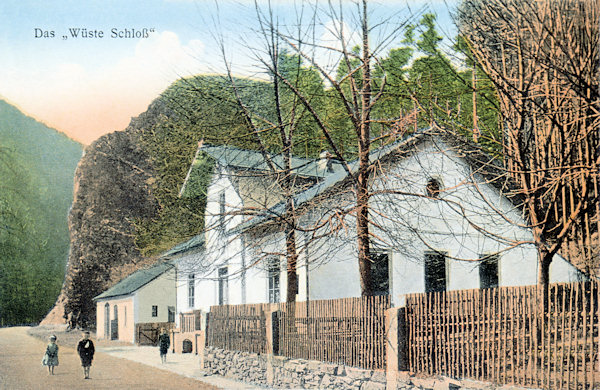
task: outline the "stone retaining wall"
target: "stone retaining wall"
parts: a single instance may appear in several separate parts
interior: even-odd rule
[[[316,361],[312,361],[275,356],[272,360],[273,372],[273,386],[280,388],[294,388],[345,389],[370,389],[375,390],[379,389],[384,390],[386,386],[386,376],[384,371],[365,370]]]
[[[242,381],[259,385],[268,385],[266,376],[267,366],[266,355],[260,355],[252,353],[235,351],[230,351],[208,346],[204,348],[204,370],[210,374],[215,374]]]
[[[258,385],[270,386],[278,388],[304,388],[337,389],[384,390],[386,386],[386,375],[384,371],[378,370],[366,370],[328,363],[277,356],[260,355],[244,352],[228,351],[206,346],[204,357],[204,370],[210,374],[216,374]],[[403,384],[402,389],[412,389],[412,386]]]
[[[387,382],[386,372],[381,370],[368,370],[317,361],[289,358],[280,356],[262,355],[245,352],[229,351],[213,347],[206,346],[204,350],[204,369],[207,374],[218,375],[245,382],[270,388],[323,389],[385,390]],[[406,372],[397,372],[388,389],[405,390],[457,389],[482,390],[526,390],[521,388],[509,386],[500,386],[489,383],[467,380],[460,381],[440,376],[430,377],[410,375]]]

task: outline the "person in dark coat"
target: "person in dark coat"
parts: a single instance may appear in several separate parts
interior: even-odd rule
[[[161,328],[161,334],[159,335],[158,344],[160,352],[161,361],[162,363],[166,363],[166,355],[168,351],[168,349],[170,345],[170,339],[169,335],[166,331],[165,328]]]
[[[91,366],[95,350],[94,345],[92,341],[89,337],[91,332],[85,331],[83,334],[83,339],[79,341],[77,348],[78,353],[80,357],[84,373],[84,379],[89,379],[90,366]]]

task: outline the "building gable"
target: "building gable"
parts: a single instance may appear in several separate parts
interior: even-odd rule
[[[164,273],[173,268],[173,264],[165,262],[166,263],[160,263],[149,268],[139,270],[122,280],[101,294],[93,298],[96,300],[104,299],[119,296],[132,294]]]

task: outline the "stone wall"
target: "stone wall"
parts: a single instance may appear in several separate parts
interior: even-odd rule
[[[323,362],[268,355],[261,355],[245,352],[229,351],[207,346],[204,351],[204,371],[210,375],[219,375],[240,381],[270,388],[319,389],[334,389],[381,390],[387,389],[406,390],[437,390],[441,389],[498,390],[527,390],[517,387],[495,385],[491,383],[466,380],[460,381],[440,376],[431,377],[412,375],[406,372],[398,372],[392,378],[386,378],[386,372],[381,370],[367,370]]]
[[[267,368],[266,355],[258,355],[253,353],[225,350],[218,348],[207,346],[204,349],[204,370],[210,374],[215,374],[242,381],[259,385],[268,385],[266,374]]]
[[[293,359],[277,356],[273,358],[273,386],[280,388],[294,388],[345,389],[370,389],[374,390],[379,389],[384,390],[386,386],[386,376],[384,371],[380,370],[366,370],[316,361],[311,361],[299,359]]]
[[[244,352],[228,351],[206,346],[204,356],[204,370],[209,374],[216,374],[258,385],[270,386],[280,388],[359,389],[379,389],[384,390],[386,386],[386,372],[381,370],[366,370],[328,363],[277,356],[260,355]],[[398,388],[410,389],[414,387],[403,387]]]

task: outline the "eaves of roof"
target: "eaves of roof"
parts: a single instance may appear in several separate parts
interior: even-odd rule
[[[169,250],[163,253],[160,257],[164,259],[167,259],[182,253],[187,252],[191,250],[200,250],[204,248],[205,242],[205,238],[204,234],[199,234],[184,242],[178,244],[173,247]]]
[[[98,300],[120,296],[129,295],[133,293],[154,280],[161,275],[174,267],[170,262],[160,262],[160,263],[151,267],[139,270],[125,278],[104,292],[95,297],[94,300]]]
[[[344,169],[328,174],[323,181],[294,196],[294,203],[296,207],[300,207],[308,202],[329,191],[351,178]],[[373,163],[387,156],[391,153],[399,149],[408,147],[418,142],[432,132],[431,127],[412,134],[396,142],[377,149],[370,153],[370,162]],[[282,201],[264,212],[239,225],[234,229],[230,230],[229,234],[238,234],[262,223],[281,216],[285,213],[286,202]],[[353,176],[357,173],[359,166],[358,159],[349,163],[350,172]]]

